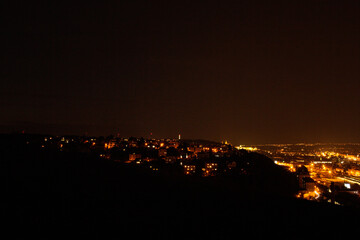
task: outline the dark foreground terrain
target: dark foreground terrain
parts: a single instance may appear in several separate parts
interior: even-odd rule
[[[131,238],[144,237],[148,239],[219,239],[262,238],[277,237],[291,239],[304,238],[342,238],[356,234],[359,213],[357,209],[295,199],[287,195],[272,191],[273,185],[271,178],[256,180],[250,177],[239,178],[229,177],[211,177],[205,178],[163,174],[155,174],[138,167],[100,159],[91,153],[63,152],[37,149],[22,143],[17,139],[3,139],[1,143],[1,202],[2,234],[10,234],[11,238],[22,237],[52,238],[63,237],[98,237]],[[261,178],[262,174],[255,177]]]

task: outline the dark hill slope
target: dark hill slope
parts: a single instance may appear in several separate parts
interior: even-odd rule
[[[302,238],[309,235],[317,237],[329,237],[340,236],[353,233],[348,229],[354,229],[356,223],[351,220],[359,214],[355,209],[298,200],[271,191],[269,182],[278,177],[271,174],[273,165],[260,155],[250,153],[246,158],[253,164],[252,177],[241,178],[223,177],[205,178],[155,175],[143,169],[101,160],[90,154],[71,153],[44,151],[28,148],[18,143],[16,152],[9,148],[2,149],[1,168],[2,192],[1,207],[3,224],[3,234],[9,233],[14,237],[41,237],[50,238],[76,236],[85,236],[96,237],[111,236],[119,238],[127,236],[152,238],[177,239],[207,238],[260,237]],[[260,176],[269,175],[260,180]],[[282,178],[276,181],[280,183]]]

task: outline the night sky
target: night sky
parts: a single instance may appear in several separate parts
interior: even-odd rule
[[[227,140],[234,144],[289,143],[302,142],[360,142],[360,1],[327,0],[295,1],[132,1],[88,1],[80,3],[61,1],[10,1],[1,3],[1,37],[0,132],[23,131],[31,133],[103,135],[118,134],[123,137],[136,136],[149,137],[151,131],[156,138],[175,137],[181,132],[182,138],[210,139],[218,141]]]

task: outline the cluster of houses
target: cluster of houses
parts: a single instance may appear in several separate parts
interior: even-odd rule
[[[163,165],[176,165],[181,167],[185,175],[200,175],[205,177],[210,176],[215,176],[224,171],[230,171],[236,168],[237,164],[238,163],[230,158],[235,155],[240,155],[242,152],[236,149],[226,142],[227,143],[218,143],[206,141],[188,141],[173,139],[141,139],[134,138],[130,139],[112,139],[104,143],[104,149],[109,152],[115,148],[122,150],[128,154],[128,158],[125,160],[117,160],[132,164],[145,165],[154,170],[159,170],[159,161]]]
[[[160,171],[164,166],[180,168],[183,174],[188,175],[215,176],[221,173],[235,171],[240,164],[233,157],[243,155],[243,150],[237,149],[227,142],[220,143],[201,140],[160,139],[149,139],[130,137],[131,138],[108,137],[91,137],[69,136],[47,136],[41,141],[42,147],[54,146],[61,151],[71,151],[86,152],[92,152],[97,154],[102,158],[124,163],[148,167],[155,171]]]

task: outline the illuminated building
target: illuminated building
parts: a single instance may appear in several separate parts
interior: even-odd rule
[[[141,159],[141,154],[137,154],[133,153],[134,154],[129,154],[129,161],[133,161],[137,159]]]
[[[205,163],[205,168],[201,169],[203,170],[203,175],[204,177],[211,176],[215,176],[217,174],[218,168],[218,164],[216,163]]]
[[[105,144],[105,149],[110,149],[116,146],[116,141],[114,140],[112,140],[106,143]]]
[[[196,166],[194,165],[184,165],[184,174],[187,175],[191,175],[195,174]]]
[[[298,170],[296,171],[299,184],[299,189],[300,189],[298,197],[301,197],[307,199],[316,199],[320,196],[319,192],[320,192],[318,188],[316,186],[316,182],[311,178],[308,169],[304,166],[302,166],[296,169]]]
[[[187,147],[187,150],[190,152],[195,152],[195,147]]]
[[[314,191],[315,189],[315,182],[312,178],[308,177],[304,177],[303,179],[302,177],[302,188],[307,190],[308,191]]]
[[[301,189],[305,189],[303,181],[303,179],[307,177],[310,178],[310,175],[308,169],[306,167],[302,165],[301,167],[297,168],[297,171],[296,172],[299,185],[299,186]]]
[[[203,148],[199,147],[191,146],[192,147],[187,147],[187,150],[190,152],[194,152],[195,154],[203,151]]]
[[[214,147],[210,149],[212,150],[211,151],[214,153],[218,153],[220,151],[219,148]]]

